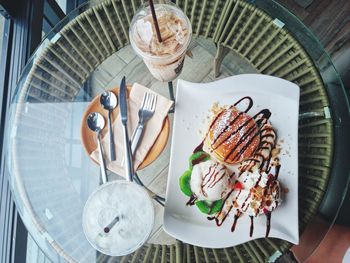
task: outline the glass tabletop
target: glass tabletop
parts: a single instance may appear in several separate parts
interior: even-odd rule
[[[82,212],[87,199],[100,183],[99,167],[90,158],[83,148],[80,137],[82,117],[91,100],[106,90],[119,86],[122,77],[126,75],[128,84],[139,83],[168,98],[173,95],[168,88],[168,84],[157,81],[149,72],[146,66],[129,45],[113,51],[100,51],[107,59],[97,62],[100,58],[99,54],[83,58],[72,51],[72,57],[62,56],[60,63],[55,63],[55,51],[51,47],[67,36],[64,32],[65,26],[81,22],[76,18],[100,4],[100,1],[90,1],[71,13],[48,34],[29,61],[18,84],[14,98],[11,103],[11,112],[7,131],[8,167],[17,208],[28,230],[43,251],[54,261],[97,262],[100,256],[90,245],[84,235],[82,225]],[[301,236],[300,245],[294,248],[302,250],[301,259],[305,259],[312,254],[334,223],[349,182],[346,173],[349,169],[346,159],[347,151],[340,146],[348,141],[347,135],[350,129],[349,106],[342,83],[328,55],[318,41],[310,32],[295,16],[273,1],[249,1],[254,5],[280,21],[299,42],[311,58],[321,77],[328,95],[330,109],[333,121],[334,143],[332,147],[333,159],[338,161],[331,163],[329,180],[327,190],[318,209],[318,213],[310,222]],[[213,40],[199,36],[195,36],[190,46],[193,57],[187,57],[180,78],[193,82],[210,82],[216,79],[244,73],[261,73],[254,65],[235,51],[229,51],[223,60],[220,70],[221,75],[217,78],[212,65],[217,55],[217,47]],[[161,155],[149,166],[138,173],[144,184],[161,196],[165,196],[166,183],[169,166],[170,146],[171,137]],[[152,244],[171,245],[177,241],[162,230],[162,207],[156,203],[156,223],[148,242]],[[74,65],[66,65],[65,60],[74,59],[75,54],[79,58]],[[108,172],[108,180],[119,180],[119,175]],[[173,84],[176,94],[176,80]],[[123,6],[126,10],[134,8]],[[172,122],[172,113],[168,115]],[[76,48],[72,42],[72,49]]]

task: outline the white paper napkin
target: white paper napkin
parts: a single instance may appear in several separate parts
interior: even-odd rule
[[[145,92],[153,93],[157,95],[157,101],[154,115],[152,117],[146,124],[143,131],[143,135],[135,154],[134,163],[134,170],[138,168],[145,158],[155,142],[162,129],[164,120],[167,116],[169,110],[173,103],[172,101],[135,82],[131,89],[128,101],[128,122],[127,122],[130,141],[133,132],[137,126],[138,120],[138,112]],[[124,150],[123,131],[120,116],[119,114],[112,126],[114,139],[116,150],[116,160],[112,162],[110,160],[109,145],[109,133],[108,131],[102,139],[102,147],[104,154],[105,162],[108,170],[118,174],[124,176],[125,172],[124,163]],[[99,152],[96,148],[91,154],[91,156],[95,161],[99,162]]]

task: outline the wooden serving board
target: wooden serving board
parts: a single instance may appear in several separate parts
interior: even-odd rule
[[[104,128],[101,133],[102,137],[107,133],[108,129],[107,121],[108,119],[108,111],[103,108],[100,103],[100,96],[97,96],[91,101],[83,115],[81,126],[81,138],[82,144],[88,155],[90,156],[93,151],[97,148],[96,134],[88,128],[86,120],[88,115],[92,112],[97,112],[101,114],[105,118],[106,124]],[[151,164],[161,153],[165,147],[167,143],[169,135],[170,129],[170,122],[168,117],[164,120],[162,129],[155,142],[146,157],[137,170],[142,169]],[[112,122],[118,117],[119,113],[119,107],[116,107],[111,114]],[[116,87],[110,90],[115,94],[119,94],[119,87]],[[127,98],[132,86],[127,86],[128,91]]]

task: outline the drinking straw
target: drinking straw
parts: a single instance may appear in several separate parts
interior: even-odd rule
[[[158,40],[161,44],[162,40],[160,32],[158,23],[155,11],[153,0],[149,0],[149,3],[151,10],[153,20],[157,35]]]

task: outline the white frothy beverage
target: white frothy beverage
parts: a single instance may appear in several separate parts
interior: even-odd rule
[[[98,188],[89,198],[84,208],[83,217],[83,226],[84,232],[88,240],[94,248],[105,254],[113,256],[120,256],[129,254],[136,250],[144,244],[148,238],[153,227],[154,219],[154,208],[151,199],[145,189],[131,182],[123,181],[115,181],[106,184]],[[108,234],[104,229],[110,225]],[[116,222],[112,227],[111,224],[112,221]]]

